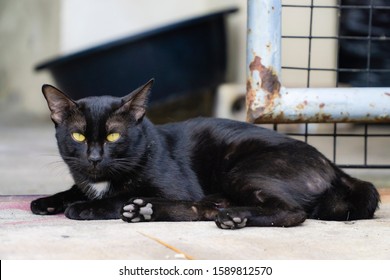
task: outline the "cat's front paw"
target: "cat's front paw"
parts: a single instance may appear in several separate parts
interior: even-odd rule
[[[67,207],[65,211],[65,216],[70,219],[79,220],[91,220],[95,219],[94,216],[94,209],[88,203],[84,202],[76,202]]]
[[[228,209],[220,209],[216,217],[215,221],[218,227],[222,229],[237,229],[245,227],[247,222],[247,218],[240,213],[240,212]]]
[[[138,222],[149,221],[152,219],[153,211],[153,207],[152,203],[150,203],[141,198],[134,198],[124,205],[121,211],[121,217],[123,221],[128,222]]]
[[[115,204],[104,202],[106,201],[95,200],[97,201],[89,201],[77,202],[72,204],[66,208],[65,212],[65,216],[70,219],[79,220],[98,220],[115,219],[119,219],[119,208],[115,207]]]
[[[64,212],[65,208],[65,207],[62,201],[53,196],[49,196],[49,197],[40,198],[32,201],[30,205],[30,207],[31,211],[35,214],[42,215],[51,215],[60,213]]]

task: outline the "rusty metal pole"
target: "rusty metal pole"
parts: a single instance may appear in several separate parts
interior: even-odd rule
[[[260,116],[268,113],[275,106],[274,101],[278,99],[280,95],[280,83],[279,79],[281,71],[281,0],[248,0],[247,29],[247,93],[246,97],[247,105],[247,122],[254,122]]]
[[[371,123],[390,123],[390,88],[286,88],[282,87],[280,91],[280,98],[278,101],[278,105],[273,108],[273,111],[256,119],[256,123],[325,123],[348,122]]]

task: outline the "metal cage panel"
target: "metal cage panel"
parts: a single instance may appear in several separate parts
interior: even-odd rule
[[[366,0],[354,1],[353,5],[347,0],[330,1],[312,0],[287,0],[283,1],[277,0],[248,0],[247,81],[247,120],[253,123],[264,124],[269,123],[274,128],[310,143],[314,139],[322,138],[321,142],[332,143],[327,155],[338,165],[345,168],[366,168],[385,169],[390,168],[390,157],[386,160],[372,161],[371,151],[378,153],[376,144],[390,142],[390,132],[386,124],[390,124],[390,53],[382,55],[383,64],[378,58],[378,50],[390,50],[390,32],[385,29],[381,31],[374,25],[390,19],[390,3],[383,4],[381,0]],[[350,14],[354,14],[366,19],[366,27],[359,30],[345,30],[345,18]],[[283,87],[282,74],[288,78],[293,71],[304,82],[295,87],[298,83],[289,81],[294,87]],[[287,27],[282,34],[282,12],[293,11],[296,21],[283,25]],[[352,140],[361,151],[350,151],[351,163],[342,159]],[[289,47],[288,52],[294,52],[282,65],[282,39]],[[299,25],[306,30],[304,34],[289,32],[289,25]],[[328,123],[325,129],[312,129],[309,123]],[[362,55],[363,51],[365,55],[360,62],[356,57],[347,57],[346,53]],[[330,55],[317,50],[319,45],[326,46]],[[299,126],[286,127],[280,123],[304,123]],[[352,41],[352,51],[346,52]],[[342,61],[346,56],[352,63]],[[325,26],[319,24],[325,21],[330,23]],[[341,123],[356,123],[347,126]],[[320,83],[314,81],[316,77],[320,79]],[[385,155],[388,148],[383,147]],[[339,148],[344,144],[347,148]],[[331,81],[326,83],[322,80]]]

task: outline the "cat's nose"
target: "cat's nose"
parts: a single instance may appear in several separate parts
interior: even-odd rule
[[[90,151],[88,158],[88,161],[94,165],[95,166],[102,161],[102,156],[100,150],[95,148],[92,148]]]
[[[95,166],[102,161],[102,157],[99,155],[90,155],[88,158],[89,162],[93,164]]]

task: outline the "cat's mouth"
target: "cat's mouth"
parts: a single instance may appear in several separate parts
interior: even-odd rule
[[[106,180],[106,174],[101,170],[102,169],[95,166],[93,166],[89,168],[88,167],[87,174],[91,181],[96,182],[102,181]]]

